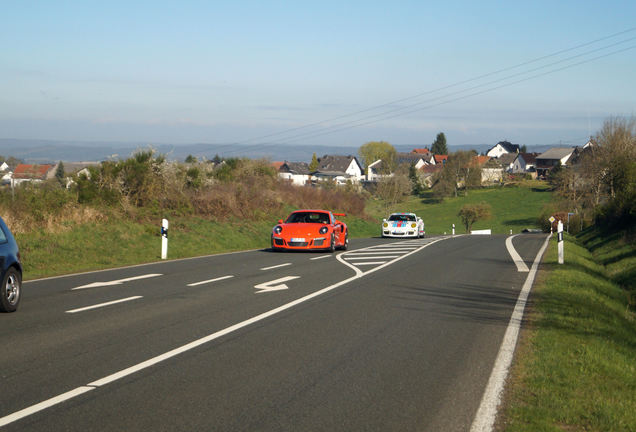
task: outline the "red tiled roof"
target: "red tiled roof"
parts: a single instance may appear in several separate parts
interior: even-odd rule
[[[489,161],[491,158],[488,156],[474,156],[473,159],[473,163],[478,165],[482,165]]]
[[[430,150],[427,148],[423,148],[417,149],[417,148],[412,150],[412,153],[415,153],[427,155],[430,154]]]
[[[444,168],[440,165],[424,165],[419,169],[424,173],[433,173],[441,171]]]
[[[46,164],[36,165],[24,164],[20,164],[14,169],[13,179],[44,179],[48,171],[53,168],[53,165]]]
[[[448,159],[448,155],[434,155],[435,163],[437,164],[447,160]]]
[[[278,172],[279,171],[281,167],[286,163],[282,161],[273,161],[275,162],[271,162],[271,166],[275,168]]]

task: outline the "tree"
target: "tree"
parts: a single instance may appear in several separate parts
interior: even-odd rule
[[[486,203],[482,203],[478,204],[466,204],[459,210],[458,216],[461,218],[462,222],[466,229],[466,233],[469,233],[471,229],[473,224],[479,220],[487,219],[491,217],[491,206]]]
[[[403,201],[406,197],[410,195],[413,187],[408,174],[408,168],[402,164],[397,170],[394,175],[381,178],[378,182],[376,192],[379,197],[384,201],[387,210],[392,208],[396,204]]]
[[[66,184],[65,183],[64,180],[65,172],[64,165],[62,161],[61,160],[58,164],[55,174],[55,177],[58,182],[62,185]]]
[[[359,148],[358,153],[367,168],[371,164],[379,159],[383,161],[380,170],[380,174],[389,174],[394,171],[397,163],[397,151],[390,143],[382,141],[374,141],[366,143]]]
[[[319,164],[316,153],[314,152],[312,156],[312,159],[309,165],[309,170],[310,172],[314,172],[318,169],[319,165]]]
[[[197,162],[197,158],[194,156],[190,154],[185,158],[185,163],[192,164]]]
[[[520,153],[527,153],[527,147],[525,144],[520,147]]]
[[[431,148],[431,152],[434,154],[440,155],[444,155],[448,154],[448,151],[446,142],[446,138],[443,132],[439,132],[441,133],[438,133],[435,140],[432,144]]]
[[[457,198],[460,187],[465,186],[471,170],[471,163],[474,153],[469,151],[457,151],[449,156],[441,171],[436,177],[433,187],[434,193],[439,196],[448,196],[452,194]]]

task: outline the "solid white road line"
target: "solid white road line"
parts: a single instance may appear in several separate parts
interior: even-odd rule
[[[269,270],[284,267],[291,265],[293,264],[291,263],[286,263],[278,265],[262,268],[259,270]]]
[[[351,264],[356,266],[369,265],[378,265],[387,263],[387,261],[378,261],[376,262],[361,262],[351,263]]]
[[[37,404],[1,418],[0,419],[0,427],[7,425],[20,419],[31,415],[48,408],[63,402],[74,398],[82,394],[95,389],[97,387],[83,386],[44,401]]]
[[[143,298],[143,296],[133,296],[127,298],[121,299],[99,304],[81,308],[66,311],[66,313],[76,313],[85,311],[99,308],[109,306],[111,305]]]
[[[514,262],[517,267],[518,272],[528,272],[529,270],[526,264],[517,252],[513,245],[512,239],[520,234],[517,234],[506,238],[505,244],[508,251]]]
[[[333,255],[325,255],[323,256],[316,257],[314,258],[310,258],[310,260],[318,260],[326,258],[328,258]]]
[[[90,288],[118,285],[122,284],[125,282],[155,277],[162,276],[162,274],[148,274],[132,277],[112,281],[102,282],[96,282],[71,289],[76,290]]]
[[[0,427],[11,423],[63,402],[71,399],[95,388],[103,386],[150,367],[214,340],[289,309],[322,295],[348,283],[379,270],[416,252],[413,251],[383,265],[374,268],[366,272],[363,272],[342,260],[341,261],[355,270],[356,274],[351,277],[271,310],[199,339],[135,365],[90,383],[32,406],[0,418]],[[420,247],[418,251],[437,242],[446,239],[442,238]],[[340,260],[340,255],[336,258]]]
[[[543,245],[537,254],[524,284],[520,293],[504,337],[478,410],[469,432],[491,432],[495,421],[498,407],[500,403],[505,381],[513,358],[514,352],[527,299],[531,289],[542,257],[548,245],[551,235],[546,238]]]
[[[191,287],[201,285],[210,283],[218,281],[227,279],[235,277],[233,275],[229,275],[227,276],[219,277],[217,278],[199,282],[188,284],[187,286]]]

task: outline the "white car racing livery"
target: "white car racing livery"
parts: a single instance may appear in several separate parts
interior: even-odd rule
[[[384,219],[382,225],[382,237],[424,237],[425,233],[425,226],[423,220],[412,213],[392,213],[388,219]]]

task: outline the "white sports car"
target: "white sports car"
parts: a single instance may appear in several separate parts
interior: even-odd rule
[[[390,215],[388,219],[384,219],[382,225],[382,237],[424,237],[425,233],[425,226],[423,220],[414,213],[394,213]]]

